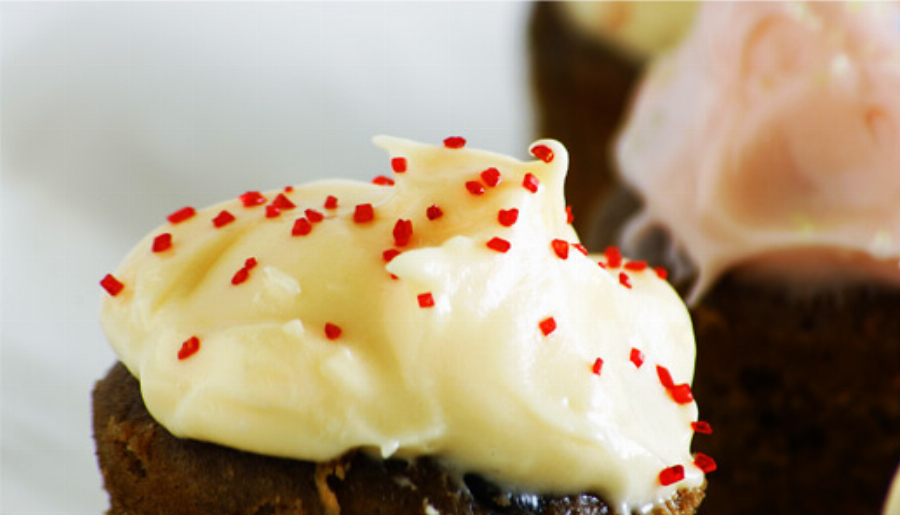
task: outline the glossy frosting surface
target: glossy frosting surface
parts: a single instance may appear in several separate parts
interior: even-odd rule
[[[553,151],[552,159],[524,162],[491,153],[380,137],[375,142],[389,152],[396,169],[393,186],[331,180],[263,193],[261,203],[247,207],[238,198],[201,210],[186,220],[161,226],[141,241],[114,274],[125,287],[115,296],[106,295],[101,309],[104,328],[119,357],[139,380],[148,410],[173,433],[264,454],[319,461],[331,459],[358,447],[383,456],[433,455],[517,489],[545,492],[595,491],[623,510],[645,507],[669,498],[676,489],[700,486],[704,476],[688,451],[698,410],[694,402],[678,403],[660,380],[656,365],[666,367],[676,384],[692,381],[695,346],[688,312],[671,287],[649,268],[597,265],[607,258],[583,255],[568,221],[562,191],[568,156],[560,143],[544,140],[534,145]],[[684,465],[685,479],[661,486],[659,472],[674,465]],[[152,253],[153,241],[162,233],[172,234],[172,248]],[[280,193],[296,207],[267,212]],[[191,336],[199,341],[197,352],[178,358]],[[211,222],[224,210],[236,219],[218,228]],[[242,282],[233,283],[250,258],[256,259]],[[374,218],[367,221],[356,206],[371,204]],[[508,252],[495,251],[494,237],[508,242]],[[530,173],[538,182],[534,192],[524,186]],[[639,349],[644,361],[638,367],[630,356]],[[311,223],[295,235],[298,217]],[[328,196],[337,198],[337,207],[326,208]],[[384,251],[401,251],[387,263]]]
[[[826,282],[842,276],[857,276],[900,284],[900,52],[900,8],[897,3],[799,3],[738,2],[703,4],[693,31],[673,54],[656,62],[641,87],[637,101],[616,147],[620,172],[646,201],[645,209],[626,231],[626,248],[633,247],[647,228],[661,225],[670,231],[679,249],[687,254],[699,273],[691,299],[696,300],[723,273],[736,265],[768,259],[783,278],[813,276]]]

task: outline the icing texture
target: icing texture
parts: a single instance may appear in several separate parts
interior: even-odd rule
[[[895,3],[793,3],[741,2],[703,4],[694,30],[676,51],[655,63],[646,78],[616,148],[620,172],[645,200],[644,210],[625,230],[626,249],[634,249],[647,228],[660,225],[669,230],[680,250],[686,253],[699,273],[690,300],[697,300],[722,273],[743,262],[803,262],[823,269],[817,278],[856,275],[900,284],[900,77],[900,7]],[[790,278],[799,268],[791,265],[778,271]],[[815,264],[816,257],[824,252],[826,264]]]
[[[526,162],[465,147],[451,137],[440,147],[380,136],[375,142],[389,152],[392,172],[375,184],[329,180],[258,194],[253,192],[208,208],[157,229],[140,242],[114,274],[124,287],[103,299],[102,315],[105,332],[123,362],[139,380],[148,410],[173,433],[263,454],[318,461],[329,460],[357,447],[384,457],[436,456],[463,471],[476,471],[512,489],[545,492],[597,492],[623,511],[667,501],[677,489],[701,486],[704,475],[688,451],[698,410],[690,394],[694,357],[693,334],[686,308],[669,285],[644,264],[585,255],[570,224],[562,192],[568,157],[560,143],[546,139],[531,146],[536,160]],[[661,471],[682,465],[685,478],[663,486]],[[150,249],[159,233],[171,233],[171,246],[157,253]],[[234,219],[219,226],[212,222],[226,212]],[[636,349],[644,358],[639,367],[629,357]]]

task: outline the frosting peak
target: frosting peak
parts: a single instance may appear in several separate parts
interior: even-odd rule
[[[464,471],[476,471],[510,488],[544,492],[595,491],[624,511],[667,499],[676,489],[700,486],[704,476],[688,450],[698,409],[689,394],[695,350],[688,312],[669,285],[640,264],[606,263],[606,270],[580,250],[562,196],[568,154],[558,142],[543,139],[530,148],[538,160],[527,162],[464,147],[460,139],[449,138],[442,147],[382,136],[374,141],[390,153],[393,178],[380,177],[375,184],[330,180],[260,194],[253,191],[157,229],[138,244],[114,275],[123,284],[102,301],[105,332],[124,363],[139,378],[148,411],[174,434],[266,454],[325,462],[358,447],[385,457],[437,456]],[[663,470],[682,465],[685,478],[669,483],[660,479]],[[171,245],[158,253],[151,250],[160,234],[171,234]]]
[[[694,30],[673,54],[657,62],[641,87],[634,110],[618,143],[617,155],[622,175],[646,200],[645,210],[627,232],[628,246],[633,245],[645,227],[665,225],[696,266],[699,276],[691,298],[696,300],[720,275],[734,265],[770,256],[784,256],[797,249],[826,249],[843,268],[900,282],[900,95],[900,7],[895,3],[741,3],[703,4]]]

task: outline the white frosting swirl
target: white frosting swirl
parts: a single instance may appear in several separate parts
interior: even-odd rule
[[[641,87],[637,101],[616,149],[619,166],[625,180],[636,188],[647,202],[644,211],[627,231],[627,245],[633,245],[644,229],[655,224],[665,226],[700,273],[690,300],[696,300],[727,269],[751,261],[769,257],[788,282],[819,265],[828,281],[856,274],[900,285],[900,10],[897,3],[797,3],[741,2],[703,4],[694,30],[673,54],[657,62]],[[799,261],[803,266],[778,266]]]
[[[882,515],[900,515],[900,468],[898,468],[888,494]]]
[[[657,376],[656,365],[666,366],[677,383],[689,383],[693,375],[694,347],[690,318],[673,289],[651,271],[606,270],[570,245],[567,259],[560,259],[551,241],[578,242],[567,220],[562,191],[567,162],[566,150],[556,141],[537,142],[553,152],[554,160],[525,162],[481,151],[444,148],[381,136],[375,142],[408,164],[392,187],[332,180],[300,186],[285,194],[297,207],[267,219],[264,206],[245,207],[236,199],[199,211],[191,219],[159,228],[138,244],[115,274],[125,288],[103,301],[102,318],[109,340],[130,371],[139,379],[148,410],[173,433],[264,454],[319,461],[332,459],[356,447],[387,456],[433,455],[517,489],[545,492],[595,491],[624,511],[666,501],[678,488],[697,487],[704,481],[689,452],[696,403],[677,404]],[[394,228],[399,219],[412,221],[412,236],[401,253],[386,265],[382,252],[395,247]],[[326,215],[305,235],[292,236],[292,226],[308,207]],[[686,479],[663,487],[658,479],[661,469],[683,465]],[[201,344],[195,355],[178,359],[182,343],[195,335]],[[150,250],[156,235],[172,233],[172,248],[155,253]],[[374,220],[354,222],[355,205],[372,203]],[[251,256],[258,262],[242,283],[232,285],[232,278]],[[499,210],[519,209],[518,220],[509,228],[498,222]],[[491,166],[501,173],[501,183],[491,187],[479,175]],[[225,209],[237,219],[217,229],[209,221]],[[496,236],[512,246],[503,254],[485,245]],[[639,368],[628,359],[632,348],[640,349],[647,361]],[[522,186],[527,173],[541,181],[535,194]],[[323,329],[328,322],[342,329],[339,337],[330,340]],[[479,180],[485,192],[474,196],[464,183]],[[539,324],[552,316],[556,329],[545,336]],[[421,308],[418,297],[430,292],[435,305]],[[338,198],[337,209],[322,208],[329,194]],[[444,215],[432,220],[425,213],[436,204]],[[591,371],[597,357],[604,360],[599,376]],[[279,192],[264,193],[269,204]]]

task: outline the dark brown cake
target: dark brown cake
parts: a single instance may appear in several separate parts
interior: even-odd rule
[[[397,460],[374,460],[361,453],[353,453],[331,463],[316,463],[263,456],[239,451],[208,443],[176,438],[150,416],[142,400],[138,381],[119,362],[94,389],[94,435],[105,486],[111,497],[110,515],[287,515],[464,514],[605,514],[613,512],[600,498],[587,494],[548,496],[506,493],[478,476],[469,474],[460,483],[434,460],[422,459],[412,462]],[[653,510],[656,515],[693,514],[703,498],[702,490],[684,491],[666,506]]]

